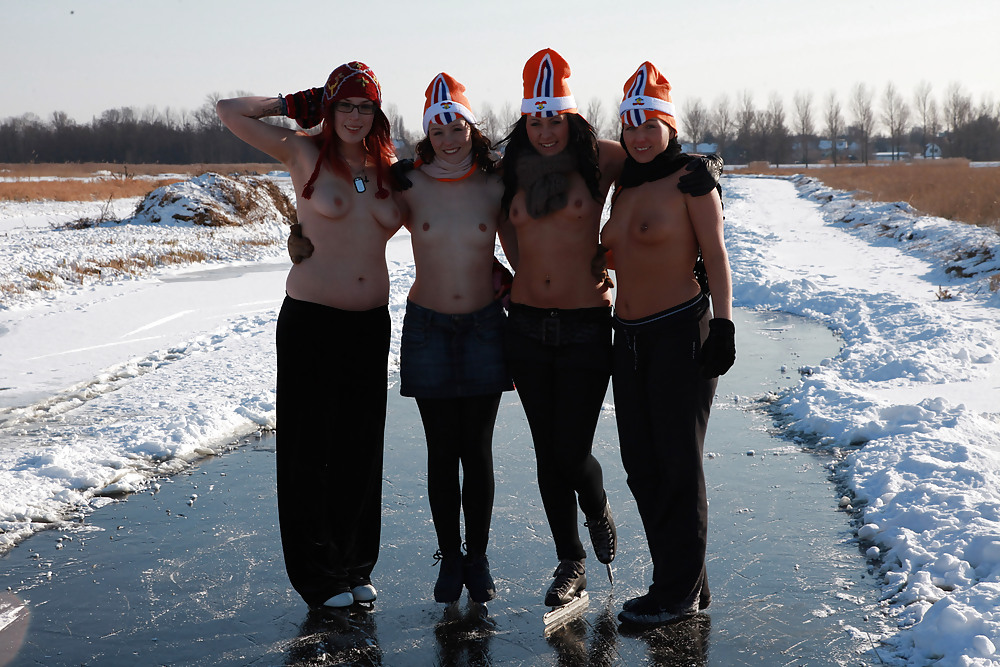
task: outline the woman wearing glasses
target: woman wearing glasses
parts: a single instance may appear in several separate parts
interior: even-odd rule
[[[385,244],[401,225],[402,217],[389,192],[389,167],[394,158],[388,121],[381,109],[381,90],[373,71],[361,62],[349,62],[335,69],[324,87],[278,97],[244,97],[218,101],[218,117],[237,137],[281,162],[288,170],[295,189],[298,223],[312,241],[314,261],[294,263],[286,279],[286,294],[277,322],[277,486],[279,519],[286,570],[294,588],[311,607],[346,607],[357,601],[372,602],[377,594],[369,579],[378,556],[381,519],[381,490],[390,322],[388,310],[389,280],[385,256]],[[261,121],[266,116],[288,116],[304,127],[322,126],[320,132],[312,136]]]

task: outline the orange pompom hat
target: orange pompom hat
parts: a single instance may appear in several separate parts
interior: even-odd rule
[[[344,64],[335,69],[330,75],[325,85],[323,100],[324,105],[349,97],[362,97],[370,100],[380,105],[382,101],[380,85],[372,69],[360,61],[353,61]]]
[[[443,72],[437,75],[429,85],[425,92],[425,104],[422,124],[425,135],[428,131],[431,123],[446,125],[455,120],[460,116],[470,123],[475,125],[476,119],[471,109],[471,105],[465,94],[466,87],[448,74]]]
[[[569,65],[563,57],[552,49],[543,49],[532,56],[524,66],[523,75],[524,96],[522,101],[521,110],[522,115],[533,115],[539,117],[550,117],[566,113],[578,113],[578,107],[567,81],[571,73]]]
[[[624,95],[619,111],[623,125],[638,126],[652,118],[658,118],[677,131],[677,126],[671,94],[671,85],[652,63],[647,61],[643,63],[625,84],[623,89]]]

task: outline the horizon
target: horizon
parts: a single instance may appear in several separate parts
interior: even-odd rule
[[[209,4],[180,0],[154,5],[112,0],[93,6],[58,0],[39,5],[0,0],[10,32],[0,49],[9,64],[7,92],[0,101],[0,121],[32,114],[47,123],[59,111],[78,124],[88,123],[108,110],[122,108],[193,113],[213,94],[230,97],[241,93],[270,96],[322,85],[330,71],[344,61],[359,59],[372,66],[380,80],[386,105],[395,105],[408,131],[420,133],[425,87],[440,70],[449,72],[465,85],[475,112],[520,107],[522,65],[538,49],[549,47],[561,52],[573,69],[569,82],[582,112],[595,99],[607,115],[617,108],[625,80],[646,60],[653,62],[671,82],[680,120],[696,100],[711,110],[723,94],[735,105],[746,90],[760,110],[777,94],[789,116],[796,92],[812,92],[814,109],[822,108],[830,92],[835,92],[847,117],[852,86],[863,82],[872,92],[875,106],[890,81],[909,105],[917,86],[927,82],[939,106],[951,85],[958,84],[975,105],[997,102],[1000,77],[992,68],[1000,59],[1000,43],[991,32],[1000,22],[1000,4],[986,0],[959,0],[946,15],[930,0],[871,2],[867,0],[844,0],[833,9],[785,0],[742,3],[737,0],[719,0],[709,13],[691,6],[649,7],[629,13],[612,11],[594,0],[583,0],[549,15],[544,5],[513,0],[495,8],[455,7],[436,1],[418,7],[395,0],[384,1],[383,24],[344,31],[343,9],[293,0],[277,11],[270,5],[224,0]],[[926,45],[957,40],[963,45],[953,59]],[[330,26],[328,47],[305,26]],[[654,29],[665,37],[651,42],[635,28]],[[854,28],[856,15],[875,31]],[[38,49],[38,35],[47,35],[45,49]]]

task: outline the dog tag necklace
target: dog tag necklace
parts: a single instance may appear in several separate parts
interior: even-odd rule
[[[367,159],[364,160],[361,170],[361,175],[354,178],[353,182],[357,193],[364,193],[366,190],[366,184],[368,180],[365,173],[365,169],[367,161]]]

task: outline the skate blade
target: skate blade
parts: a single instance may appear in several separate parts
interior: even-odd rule
[[[609,581],[609,583],[613,588],[614,582],[614,580],[612,567],[610,563],[609,563],[607,564],[606,565],[607,569],[607,573]]]
[[[546,636],[558,628],[581,612],[588,606],[589,600],[589,596],[586,590],[579,593],[573,600],[565,605],[558,607],[554,607],[543,615]]]

